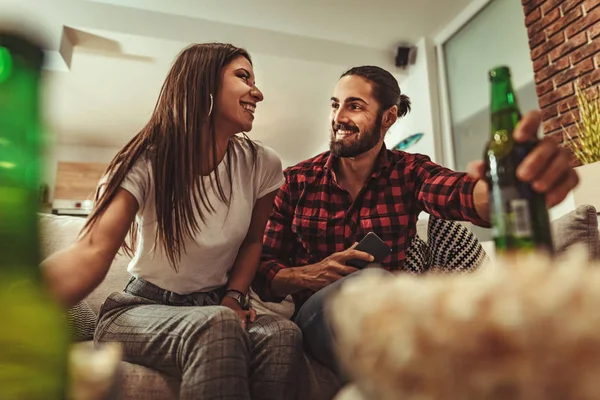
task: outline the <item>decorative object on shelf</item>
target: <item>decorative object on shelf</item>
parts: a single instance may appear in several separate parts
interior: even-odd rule
[[[411,147],[417,143],[424,135],[424,133],[418,133],[411,135],[406,138],[402,140],[393,147],[394,150],[404,151],[410,147]]]
[[[600,86],[583,88],[578,84],[576,84],[576,94],[580,116],[579,120],[575,118],[575,134],[572,135],[563,127],[564,136],[566,136],[565,143],[582,165],[577,168],[578,174],[580,178],[580,183],[577,188],[573,191],[575,206],[586,204],[594,205],[596,209],[600,209],[600,187],[597,183],[597,176],[600,172]]]

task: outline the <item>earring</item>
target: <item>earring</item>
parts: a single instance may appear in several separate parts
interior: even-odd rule
[[[208,115],[209,116],[211,115],[213,108],[213,98],[212,94],[208,95],[210,96],[210,105]]]

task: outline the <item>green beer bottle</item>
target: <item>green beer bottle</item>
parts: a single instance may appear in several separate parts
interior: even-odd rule
[[[500,252],[539,250],[553,253],[553,247],[549,217],[544,195],[534,191],[530,184],[519,181],[516,176],[517,167],[537,143],[517,143],[513,138],[513,132],[521,116],[512,84],[509,67],[502,66],[491,70],[489,76],[491,83],[491,137],[485,152],[486,168],[486,176],[489,184],[492,228],[496,249]]]
[[[62,400],[66,399],[67,379],[67,354],[69,334],[62,311],[49,295],[43,282],[40,267],[41,257],[38,236],[38,190],[42,165],[42,149],[44,141],[40,113],[40,83],[43,52],[39,46],[19,35],[0,32],[0,308],[0,320],[3,326],[0,330],[0,400]]]

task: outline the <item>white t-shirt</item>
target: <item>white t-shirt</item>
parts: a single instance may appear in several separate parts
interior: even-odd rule
[[[211,205],[216,209],[212,213],[205,212],[205,224],[198,218],[201,230],[193,239],[187,240],[178,265],[178,273],[171,266],[160,242],[154,248],[154,240],[157,228],[154,199],[155,186],[153,182],[150,162],[145,159],[139,159],[120,185],[135,197],[139,205],[136,221],[138,225],[138,236],[136,252],[128,267],[128,272],[132,275],[150,282],[164,289],[180,294],[211,290],[226,285],[231,268],[249,228],[254,206],[257,200],[280,187],[284,181],[281,160],[275,151],[267,147],[257,144],[258,154],[254,166],[250,146],[245,140],[240,140],[228,151],[235,151],[236,157],[231,157],[232,192],[229,207],[219,199],[218,193],[211,189],[209,178],[205,177],[205,182]],[[212,174],[219,173],[225,195],[230,193],[230,185],[227,175],[227,155]]]

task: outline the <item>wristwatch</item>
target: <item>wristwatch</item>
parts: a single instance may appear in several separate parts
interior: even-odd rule
[[[239,291],[232,289],[228,289],[225,294],[225,297],[229,297],[235,299],[242,309],[247,310],[250,308],[250,304],[248,296]]]

